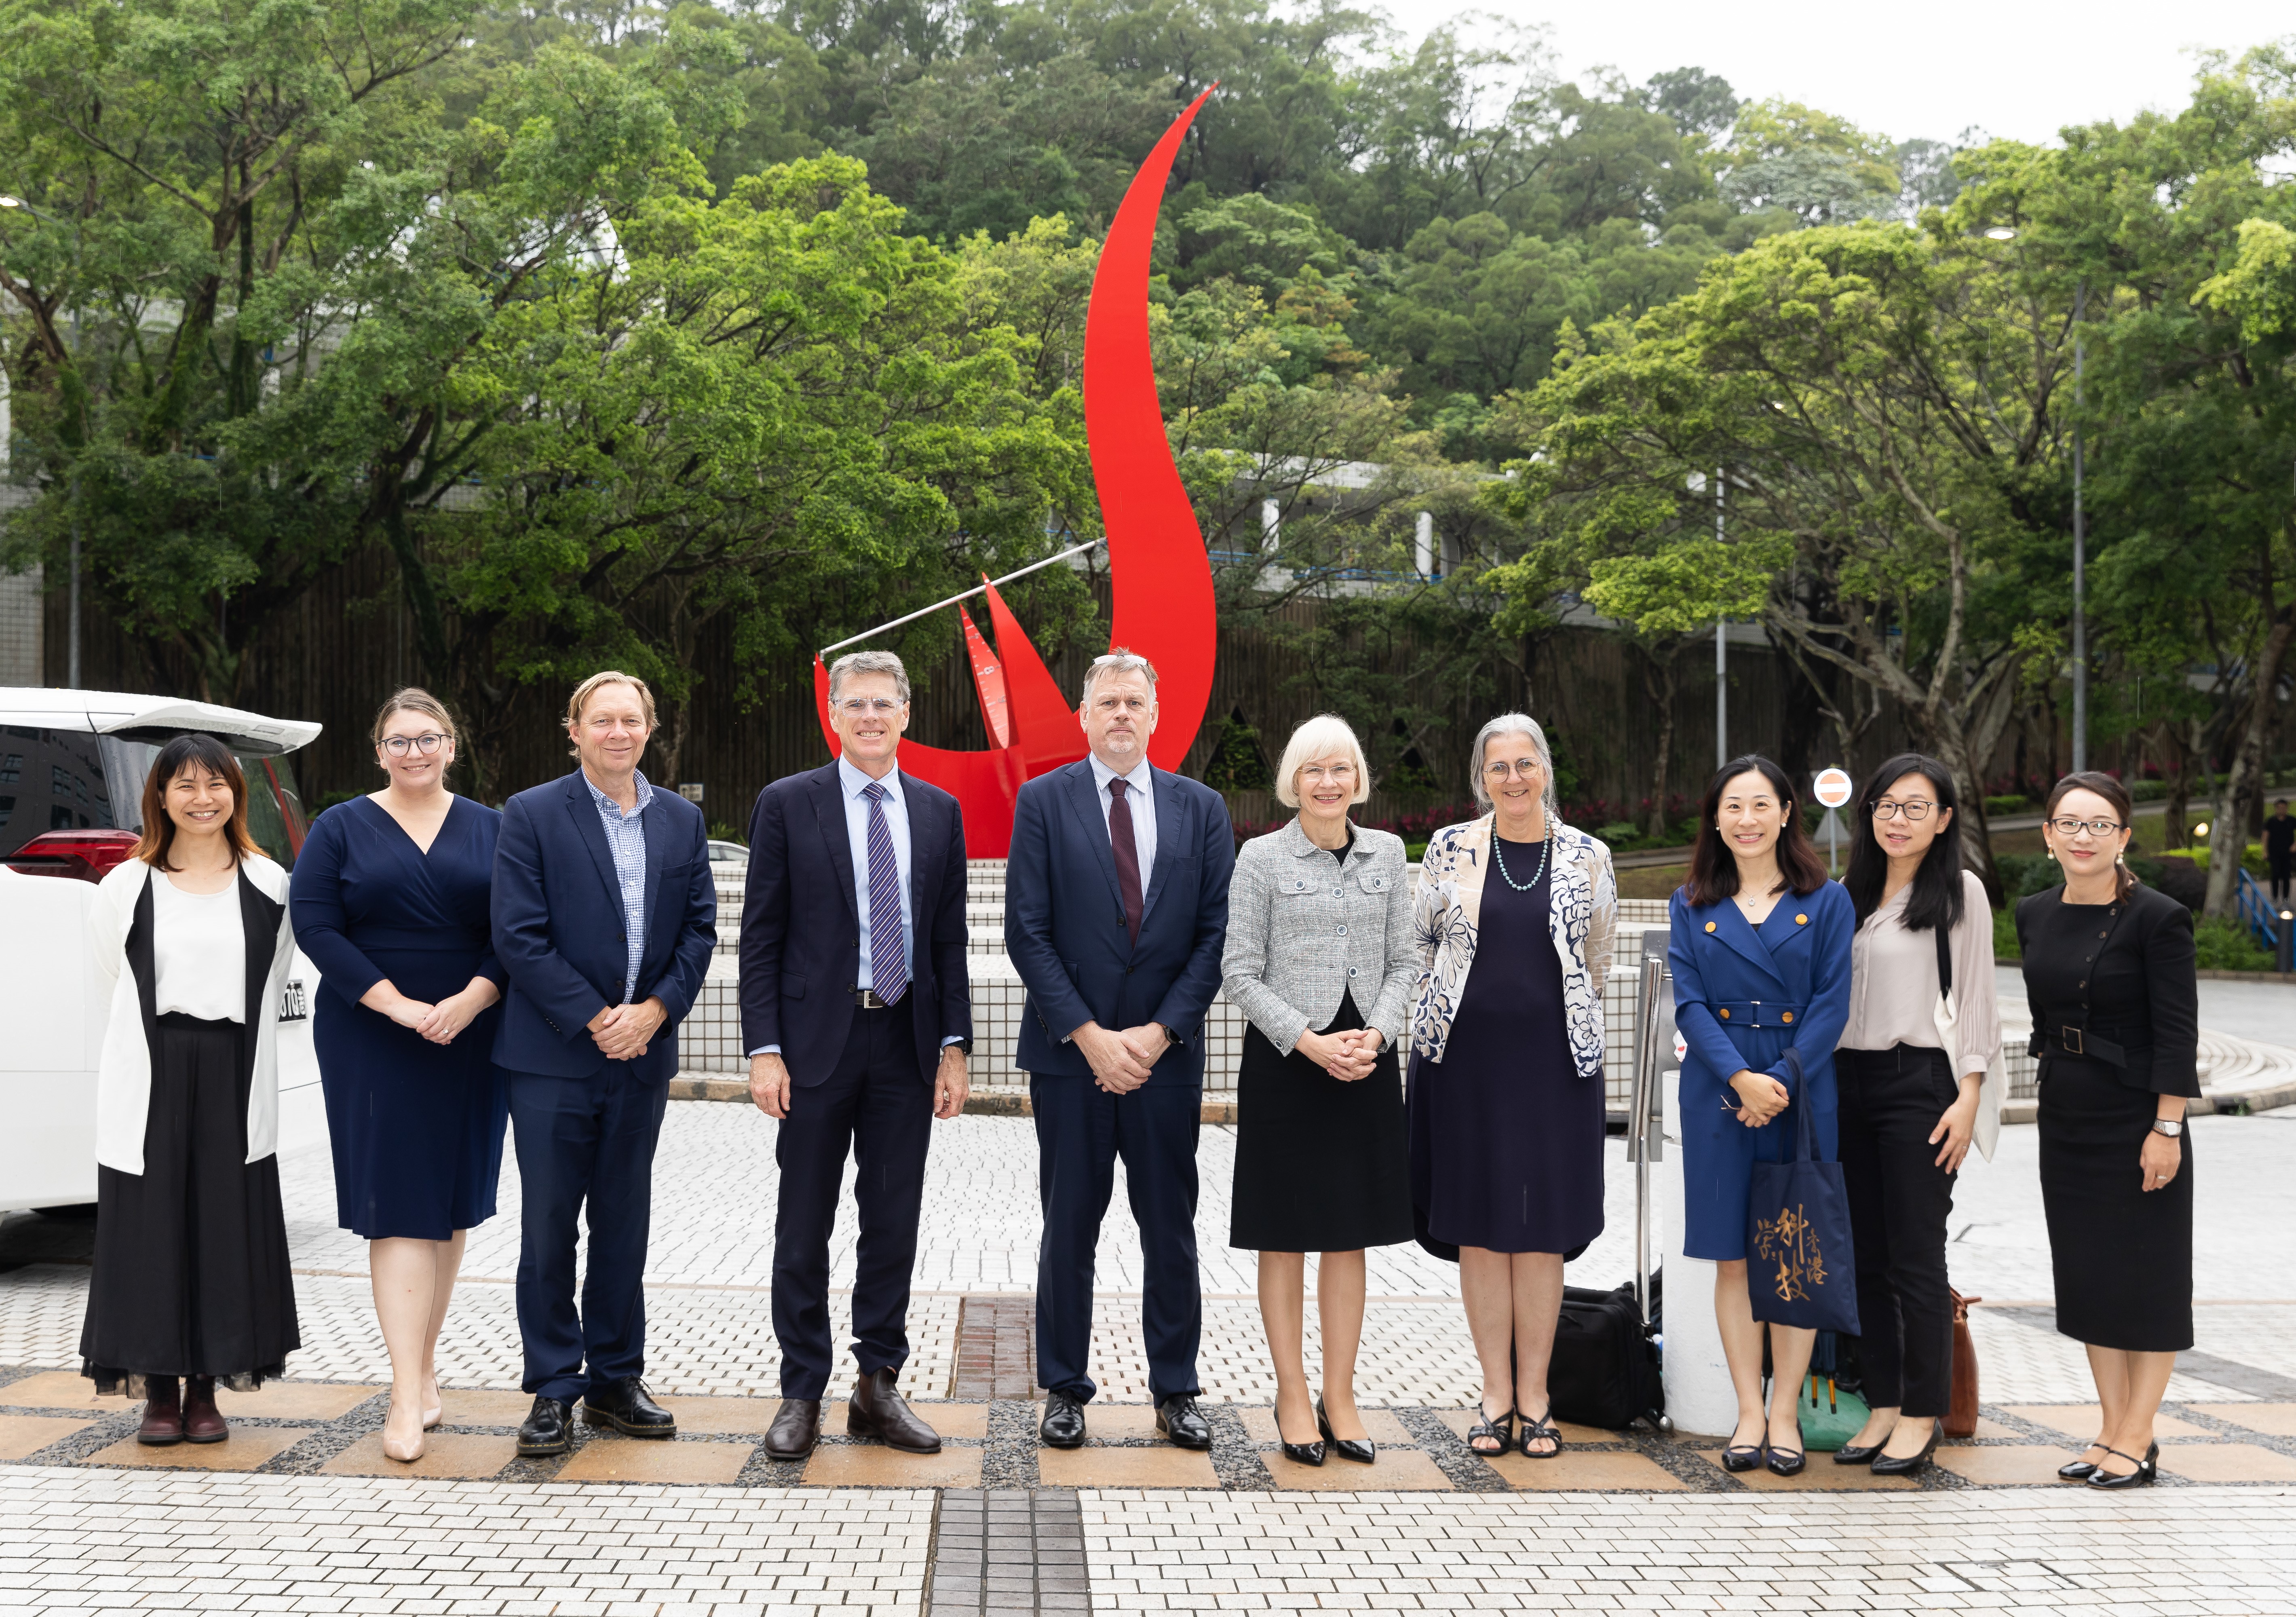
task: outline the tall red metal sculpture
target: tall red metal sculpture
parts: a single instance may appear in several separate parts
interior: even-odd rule
[[[1212,88],[1207,88],[1178,118],[1144,162],[1119,208],[1100,257],[1087,312],[1084,363],[1084,403],[1088,449],[1105,530],[1113,599],[1111,644],[1149,658],[1159,672],[1159,726],[1148,752],[1157,767],[1176,769],[1194,740],[1209,700],[1216,654],[1215,607],[1209,556],[1166,437],[1149,341],[1148,293],[1151,252],[1163,191],[1181,141]],[[1062,693],[995,587],[984,578],[993,652],[962,604],[956,607],[991,748],[980,752],[902,743],[901,767],[955,794],[964,813],[968,852],[974,858],[1003,858],[1009,850],[1014,800],[1024,781],[1086,756],[1071,694]],[[824,734],[834,755],[839,745],[829,717],[827,666],[816,655],[814,681]]]

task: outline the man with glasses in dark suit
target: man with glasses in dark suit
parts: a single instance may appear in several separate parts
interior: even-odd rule
[[[829,1244],[849,1148],[857,1163],[859,1227],[851,1315],[858,1375],[848,1405],[847,1431],[909,1453],[937,1453],[940,1438],[904,1400],[896,1383],[910,1350],[906,1326],[931,1121],[958,1116],[968,1095],[966,1060],[972,1039],[965,912],[967,867],[962,813],[953,795],[898,769],[898,744],[909,719],[909,685],[898,657],[882,651],[840,657],[830,671],[830,709],[840,755],[832,764],[768,784],[754,808],[740,947],[740,998],[753,1100],[778,1125],[775,1154],[781,1172],[771,1294],[783,1399],[765,1441],[769,1457],[799,1460],[814,1448],[834,1354],[829,1312]]]

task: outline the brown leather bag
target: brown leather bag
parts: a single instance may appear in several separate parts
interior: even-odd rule
[[[1981,1297],[1966,1297],[1948,1288],[1954,1308],[1948,1411],[1943,1420],[1943,1432],[1948,1438],[1965,1439],[1974,1436],[1979,1420],[1980,1373],[1973,1339],[1968,1322],[1969,1307],[1982,1301]]]

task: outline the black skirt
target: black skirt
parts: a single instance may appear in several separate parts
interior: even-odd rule
[[[2104,1063],[2051,1053],[2042,1058],[2038,1107],[2039,1175],[2052,1250],[2058,1330],[2087,1344],[2123,1350],[2174,1352],[2193,1347],[2193,1140],[2189,1129],[2181,1140],[2183,1164],[2166,1187],[2145,1192],[2138,1158],[2158,1107],[2154,1093],[2128,1085]]]
[[[1296,1049],[1286,1056],[1254,1027],[1246,1031],[1238,1079],[1238,1120],[1229,1244],[1242,1249],[1289,1252],[1348,1252],[1409,1241],[1413,1235],[1401,1081],[1394,1051],[1383,1047],[1369,1076],[1351,1082],[1336,1079]],[[1324,1034],[1365,1026],[1349,990]]]
[[[102,1391],[142,1396],[146,1375],[209,1375],[236,1390],[250,1391],[278,1374],[299,1342],[276,1155],[249,1164],[245,1125],[251,1065],[242,1059],[245,1030],[236,1023],[167,1014],[158,1019],[141,1176],[100,1166],[95,1251],[81,1347],[84,1371]]]

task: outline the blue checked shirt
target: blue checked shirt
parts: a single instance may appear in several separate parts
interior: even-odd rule
[[[626,920],[627,960],[622,1003],[629,1003],[635,992],[645,937],[645,882],[646,850],[644,815],[654,793],[642,772],[635,772],[637,807],[625,817],[619,804],[591,782],[586,771],[582,778],[598,810],[621,894]]]

